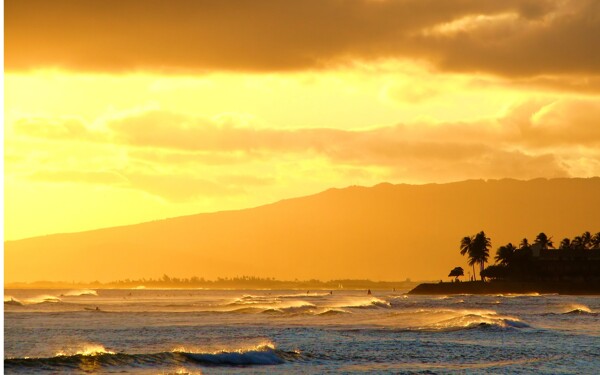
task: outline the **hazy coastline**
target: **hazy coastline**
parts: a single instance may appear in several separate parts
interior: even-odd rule
[[[245,277],[233,278],[219,278],[215,280],[207,280],[195,277],[189,278],[170,278],[166,275],[159,279],[120,280],[107,282],[75,282],[53,281],[16,282],[4,284],[4,289],[53,289],[57,290],[80,289],[182,289],[231,290],[330,290],[365,290],[370,289],[374,290],[405,291],[415,287],[422,281],[378,281],[354,279],[344,279],[324,281],[318,280],[278,280],[270,278]]]
[[[455,282],[425,283],[419,284],[407,294],[418,295],[440,295],[477,294],[549,294],[580,295],[600,295],[600,282],[591,283],[589,282],[534,282],[512,281],[493,281],[489,282],[474,281],[470,282]]]

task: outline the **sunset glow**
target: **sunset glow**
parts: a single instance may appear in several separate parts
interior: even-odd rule
[[[600,366],[600,133],[600,0],[5,0],[4,5],[4,244],[3,367],[9,374],[105,373],[166,374],[222,374],[597,373]]]
[[[246,49],[249,28],[260,34],[268,29],[229,18],[232,2],[181,2],[204,17],[226,20],[233,28],[194,22],[188,34],[176,34],[200,55],[178,53],[178,47],[152,38],[153,31],[138,28],[171,25],[183,12],[157,19],[152,15],[165,7],[165,2],[148,2],[148,18],[140,17],[131,25],[134,35],[116,34],[130,26],[117,22],[110,31],[99,26],[126,10],[142,5],[134,1],[113,2],[111,13],[97,13],[103,2],[87,1],[74,6],[71,2],[10,1],[6,6],[5,139],[6,239],[14,239],[57,232],[69,232],[195,213],[250,207],[289,197],[314,193],[333,186],[373,185],[382,181],[415,183],[455,181],[472,178],[523,178],[569,176],[587,177],[600,174],[599,132],[595,122],[600,117],[599,82],[596,53],[577,37],[584,32],[590,46],[599,22],[591,16],[598,5],[592,1],[519,1],[501,2],[462,2],[451,8],[427,8],[415,1],[358,1],[340,8],[333,2],[282,3],[263,1],[261,19],[268,23],[271,11],[285,18],[295,16],[296,7],[315,14],[315,23],[272,23],[269,36],[315,29],[303,39],[251,39],[260,55]],[[590,55],[587,59],[556,60],[564,55],[557,50],[536,51],[555,32],[572,53]],[[385,23],[391,12],[411,13],[413,22]],[[472,54],[490,47],[494,43],[494,60],[475,58]],[[364,28],[364,36],[340,31],[347,22]],[[79,22],[92,16],[100,29],[78,29]],[[76,23],[52,24],[53,12]],[[240,16],[255,13],[242,2],[236,5]],[[86,51],[73,46],[87,34]],[[326,10],[340,12],[340,18],[329,20]],[[41,8],[32,18],[23,16],[28,9]],[[94,39],[102,37],[108,45],[95,45]],[[186,28],[186,17],[176,27]]]

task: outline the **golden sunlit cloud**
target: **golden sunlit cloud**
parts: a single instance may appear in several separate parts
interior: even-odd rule
[[[445,121],[430,116],[407,118],[406,123],[397,123],[395,113],[386,113],[387,124],[358,127],[356,123],[348,125],[344,120],[362,112],[365,108],[348,108],[337,122],[314,120],[329,127],[289,126],[281,117],[272,117],[262,104],[274,98],[268,95],[256,100],[257,115],[226,113],[197,116],[195,108],[170,106],[160,91],[155,91],[156,107],[172,107],[176,110],[152,109],[152,105],[132,110],[101,110],[105,104],[86,112],[56,108],[43,96],[29,101],[38,111],[37,116],[14,110],[27,100],[17,95],[11,99],[15,104],[6,114],[12,121],[7,122],[6,172],[11,181],[6,192],[15,202],[8,204],[8,212],[16,217],[22,201],[18,196],[35,194],[40,197],[37,205],[50,207],[67,198],[83,208],[89,206],[85,192],[101,190],[106,206],[96,220],[110,224],[116,208],[126,199],[128,206],[143,205],[136,210],[147,211],[148,215],[121,213],[122,223],[148,218],[197,212],[244,207],[348,184],[372,185],[381,181],[440,182],[472,178],[593,176],[600,172],[597,147],[600,142],[600,135],[591,124],[600,112],[600,104],[593,98],[578,98],[542,96],[537,100],[527,100],[519,93],[500,91],[503,98],[511,98],[515,102],[506,108],[495,106],[471,120],[455,121],[455,111]],[[364,104],[377,108],[405,109],[402,99],[394,99],[389,93],[395,82],[412,82],[410,76],[401,76],[376,84],[357,72],[353,87],[365,87],[376,99]],[[419,105],[443,117],[447,92],[454,88],[454,100],[470,90],[461,77],[447,77],[439,95],[426,96]],[[92,79],[41,74],[36,76],[7,76],[9,88],[33,81],[42,91],[57,78],[82,89]],[[53,227],[44,219],[35,227],[13,219],[6,231],[16,237]],[[212,81],[183,85],[185,94],[204,94],[204,89],[233,78],[215,76]],[[313,83],[302,89],[309,93],[322,88],[320,80],[331,81],[332,77],[313,77]],[[159,84],[168,95],[183,84],[176,79]],[[287,77],[264,77],[271,84],[294,86]],[[62,94],[74,105],[80,92],[64,90]],[[342,108],[347,98],[341,93],[339,100],[329,100],[331,107]],[[258,77],[251,86],[255,92],[265,91]],[[493,101],[497,92],[483,90],[484,100]],[[128,103],[116,94],[108,103]],[[340,85],[331,92],[346,92],[350,86]],[[418,78],[427,81],[427,74],[422,72]],[[131,194],[141,194],[140,199],[131,199]],[[238,102],[233,98],[229,103],[234,107]],[[297,112],[289,113],[291,123]],[[263,117],[276,123],[267,123]]]
[[[235,2],[209,1],[61,1],[6,1],[5,129],[6,237],[12,239],[55,232],[75,231],[202,212],[248,207],[346,185],[374,185],[383,181],[415,183],[444,182],[475,178],[591,177],[600,174],[600,134],[595,123],[600,116],[600,67],[598,2],[586,0],[517,0],[279,1]],[[34,207],[46,213],[40,217],[28,214]]]

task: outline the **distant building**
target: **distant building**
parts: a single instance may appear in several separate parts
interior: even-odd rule
[[[559,280],[600,281],[600,249],[572,250],[573,249],[563,250],[551,249],[545,250],[536,245],[532,246],[533,264],[536,272],[541,278],[549,280]]]

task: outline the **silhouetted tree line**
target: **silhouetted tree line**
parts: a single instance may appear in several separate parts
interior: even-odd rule
[[[62,289],[83,288],[147,288],[168,288],[179,289],[194,288],[217,289],[304,289],[308,290],[359,289],[411,289],[416,283],[408,279],[401,281],[374,281],[366,279],[343,279],[324,281],[315,279],[305,280],[277,280],[271,276],[263,278],[254,276],[220,277],[214,280],[210,280],[197,276],[186,278],[172,277],[165,274],[161,277],[155,278],[126,279],[108,282],[95,281],[91,282],[62,282],[38,281],[27,283],[16,283],[8,284],[8,288],[37,288],[41,289],[50,288]]]
[[[560,242],[559,249],[564,250],[577,250],[596,249],[600,249],[600,232],[593,235],[588,231],[586,231],[579,236],[575,236],[573,239],[565,238]]]
[[[495,264],[485,267],[488,259],[492,241],[482,231],[472,236],[466,236],[460,242],[460,254],[468,256],[468,264],[473,268],[473,279],[476,279],[475,265],[479,265],[481,280],[486,278],[501,279],[534,279],[540,276],[539,265],[533,255],[533,248],[540,250],[546,250],[555,249],[552,239],[542,232],[537,235],[533,243],[529,242],[527,238],[523,238],[518,246],[508,243],[497,248],[495,258]],[[600,232],[593,235],[587,231],[571,239],[565,238],[561,241],[558,250],[576,253],[589,250],[600,250]],[[458,281],[458,277],[464,275],[462,267],[456,267],[450,272],[449,277],[455,277]]]
[[[414,283],[407,279],[404,281],[382,281],[360,280],[343,279],[337,280],[323,281],[315,279],[305,280],[277,280],[272,277],[263,278],[254,276],[242,276],[227,278],[218,278],[214,280],[208,280],[202,277],[181,278],[169,276],[165,274],[160,278],[124,279],[104,284],[100,287],[128,288],[134,288],[139,286],[143,286],[147,288],[159,287],[180,288],[204,288],[208,289],[231,288],[262,289],[338,289],[342,288],[353,289],[365,289],[367,288],[376,289],[410,288]]]

